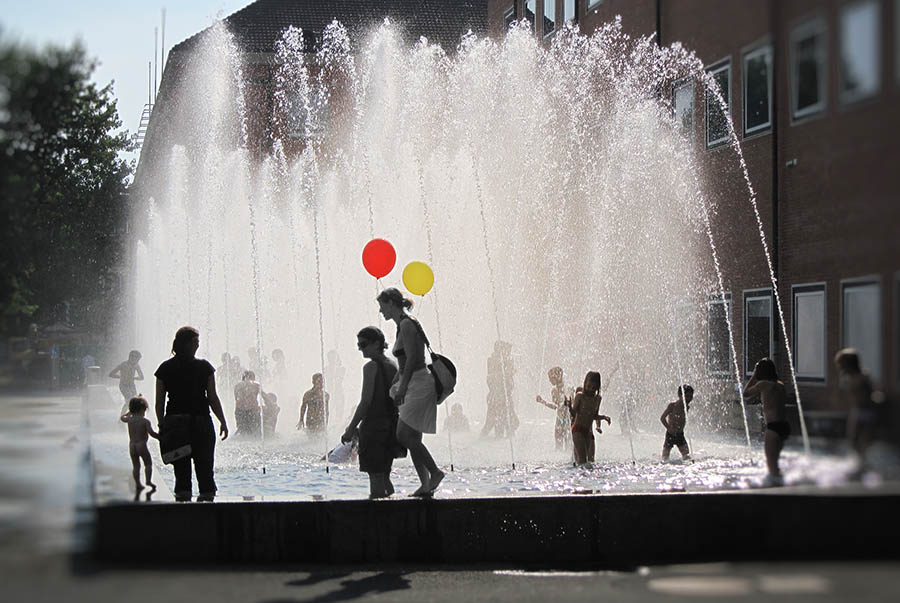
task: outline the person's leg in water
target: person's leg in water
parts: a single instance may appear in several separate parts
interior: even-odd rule
[[[595,444],[596,446],[595,438],[592,436],[588,438],[587,445],[587,452],[586,456],[587,458],[587,462],[592,463],[595,461]]]
[[[152,482],[152,459],[148,449],[145,445],[140,454],[140,456],[144,464],[145,472],[145,485],[155,491],[157,486]]]
[[[135,487],[137,492],[141,491],[144,487],[140,481],[140,464],[141,458],[139,453],[135,444],[129,444],[129,451],[132,464],[134,483],[135,481]]]
[[[576,465],[580,465],[586,462],[586,456],[587,450],[585,438],[581,433],[573,433],[573,449]]]
[[[667,443],[665,443],[662,449],[662,453],[661,457],[663,461],[668,461],[670,457],[672,446]]]
[[[192,456],[198,484],[198,501],[213,501],[217,490],[214,478],[214,453],[216,441],[216,436],[211,417],[206,416],[202,417],[194,417],[192,425]]]
[[[393,492],[393,488],[388,489],[387,485],[389,481],[386,473],[369,473],[370,489],[369,498],[386,498]]]
[[[425,446],[422,440],[423,434],[401,421],[398,421],[397,438],[400,443],[409,450],[410,456],[422,485],[411,496],[423,496],[433,493],[437,488],[444,477],[444,473],[437,466],[430,453]]]
[[[678,445],[679,452],[682,454],[683,460],[691,460],[690,453],[688,446],[684,444],[680,444],[682,445]]]
[[[771,429],[767,429],[765,433],[765,448],[766,460],[769,474],[774,480],[781,480],[781,474],[779,466],[779,458],[783,445],[783,441],[780,435]]]

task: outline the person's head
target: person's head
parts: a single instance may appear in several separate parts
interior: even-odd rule
[[[678,398],[688,404],[693,400],[694,390],[692,386],[687,384],[685,384],[678,387]]]
[[[858,351],[854,348],[844,348],[837,353],[834,359],[835,366],[843,373],[852,374],[861,374],[861,369],[859,355]]]
[[[199,332],[196,328],[189,326],[183,326],[176,332],[172,346],[172,353],[177,356],[182,357],[193,357],[199,347]]]
[[[323,384],[323,377],[322,373],[316,373],[312,375],[312,382],[313,386],[317,388],[321,388]]]
[[[272,351],[272,357],[275,362],[279,363],[284,362],[285,358],[284,351],[279,348],[277,348]]]
[[[757,379],[767,381],[772,381],[774,382],[778,380],[777,370],[775,364],[771,359],[766,357],[759,360],[756,365],[755,372]]]
[[[221,360],[224,365],[227,366],[229,365],[231,361],[231,357],[229,353],[227,352],[223,352],[221,356]]]
[[[451,409],[451,413],[454,415],[461,415],[462,413],[462,408],[461,404],[457,402],[452,405]]]
[[[600,373],[595,371],[588,371],[585,377],[583,391],[589,395],[596,395],[599,391],[601,387],[601,382],[602,382]]]
[[[277,399],[278,399],[276,394],[272,392],[269,392],[262,395],[264,403],[268,406],[277,406]]]
[[[240,358],[237,356],[232,356],[230,359],[230,366],[234,368],[240,368],[241,364],[240,363]]]
[[[255,375],[254,371],[250,370],[247,370],[243,372],[242,377],[242,381],[255,381]]]
[[[128,406],[130,414],[138,414],[143,415],[149,408],[149,404],[145,397],[140,395],[133,397],[129,401]]]
[[[548,372],[548,378],[550,383],[554,385],[561,385],[563,380],[563,369],[557,366],[552,368]]]
[[[135,364],[139,362],[142,357],[142,356],[140,352],[136,350],[132,350],[129,354],[129,358],[128,359],[130,363]]]
[[[379,328],[372,326],[367,326],[360,330],[357,335],[357,344],[358,348],[365,358],[370,358],[379,353],[383,353],[387,346],[383,332]]]
[[[384,318],[388,320],[397,319],[403,316],[408,310],[412,308],[413,303],[401,293],[399,289],[392,287],[385,289],[379,293],[376,299],[379,305],[379,309]]]

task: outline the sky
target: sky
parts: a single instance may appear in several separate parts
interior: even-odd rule
[[[113,90],[123,128],[132,133],[138,129],[142,109],[148,100],[148,63],[154,60],[154,28],[160,28],[160,50],[162,10],[166,8],[165,41],[166,50],[207,27],[217,18],[223,18],[249,4],[253,0],[190,0],[186,2],[154,3],[125,0],[85,0],[78,2],[68,0],[18,0],[5,3],[0,19],[3,37],[40,47],[50,43],[67,46],[79,39],[85,47],[88,55],[98,61],[93,80],[102,87],[113,81]],[[161,63],[157,73],[157,81],[162,75]]]

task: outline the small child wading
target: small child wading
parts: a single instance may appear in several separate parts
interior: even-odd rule
[[[660,418],[661,422],[666,429],[666,434],[662,452],[662,459],[665,461],[669,460],[670,453],[673,446],[677,446],[685,461],[690,459],[690,453],[684,433],[686,422],[686,410],[693,398],[694,389],[689,385],[683,385],[678,388],[678,400],[668,404]]]
[[[594,371],[589,371],[586,375],[583,389],[577,392],[571,406],[573,448],[576,465],[593,462],[595,457],[595,440],[591,429],[592,423],[596,422],[596,432],[602,433],[600,421],[604,420],[611,425],[610,417],[599,414],[599,407],[602,399],[600,394],[601,382],[601,375]]]
[[[135,396],[129,400],[128,405],[129,411],[120,417],[121,421],[127,424],[129,437],[129,452],[132,463],[135,485],[138,492],[144,488],[140,481],[140,464],[142,459],[144,463],[146,486],[155,490],[156,486],[152,482],[152,460],[147,445],[149,435],[159,440],[159,434],[153,429],[149,420],[144,416],[150,406],[144,396]]]

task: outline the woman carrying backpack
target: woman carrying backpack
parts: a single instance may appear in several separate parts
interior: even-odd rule
[[[410,496],[421,497],[432,497],[445,475],[438,467],[422,440],[424,433],[436,434],[437,395],[434,380],[425,363],[425,342],[421,328],[407,312],[413,305],[397,288],[387,288],[378,295],[377,299],[381,313],[385,319],[394,321],[397,326],[396,341],[392,351],[398,361],[399,371],[391,388],[391,396],[399,408],[399,420],[397,428],[397,441],[408,450],[422,485]]]

